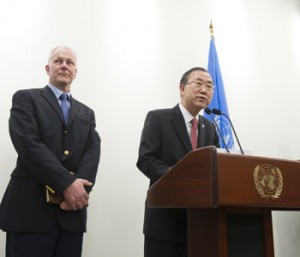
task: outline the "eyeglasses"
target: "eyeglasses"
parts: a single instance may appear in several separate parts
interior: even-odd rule
[[[204,88],[208,91],[213,91],[215,87],[214,85],[210,84],[204,84],[203,82],[199,81],[192,81],[187,83],[184,85],[190,84],[194,84],[196,87],[197,88],[199,89]]]

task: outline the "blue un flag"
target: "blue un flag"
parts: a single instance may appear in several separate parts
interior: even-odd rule
[[[215,86],[212,101],[208,107],[212,110],[214,108],[219,109],[223,113],[229,116],[227,104],[224,87],[220,68],[219,64],[218,57],[215,45],[214,38],[211,38],[210,43],[208,63],[208,70],[213,80]],[[234,142],[232,129],[228,120],[224,115],[215,115],[214,118],[219,127],[228,148],[230,149],[234,148]],[[205,113],[203,114],[207,119],[212,120],[211,116]],[[221,138],[219,138],[221,148],[225,148]]]

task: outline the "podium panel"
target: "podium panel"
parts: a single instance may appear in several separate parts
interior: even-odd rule
[[[146,202],[149,207],[172,208],[186,208],[187,212],[188,257],[274,257],[271,210],[277,210],[300,209],[300,191],[298,187],[300,180],[300,162],[281,159],[266,158],[255,156],[219,153],[215,147],[211,146],[198,149],[189,153],[166,174],[148,189]]]

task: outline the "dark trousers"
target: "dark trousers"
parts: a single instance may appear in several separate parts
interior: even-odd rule
[[[57,228],[53,232],[47,233],[36,233],[14,232],[8,231],[6,237],[6,257],[81,257],[82,250],[83,234],[82,232],[75,232],[67,231]]]
[[[144,253],[144,257],[187,257],[187,244],[185,243],[179,243],[166,241],[153,238],[146,236],[145,235]]]

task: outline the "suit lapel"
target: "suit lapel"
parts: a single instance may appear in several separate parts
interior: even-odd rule
[[[72,96],[71,95],[70,102],[70,113],[69,115],[68,126],[72,126],[71,125],[79,111],[78,104],[77,105],[75,98],[74,100]]]
[[[185,122],[179,107],[178,105],[173,108],[173,117],[172,123],[174,127],[179,139],[181,140],[187,151],[191,151],[192,149],[192,148],[189,136],[187,132],[187,130]]]
[[[54,94],[51,89],[47,86],[41,90],[42,97],[43,96],[52,107],[57,114],[60,118],[63,124],[65,125],[64,117],[58,102]]]
[[[198,146],[199,148],[207,145],[207,137],[209,137],[210,130],[208,125],[207,122],[203,116],[199,115],[199,120],[198,137]]]
[[[198,133],[198,146],[199,148],[204,146],[205,144],[205,136],[206,132],[204,118],[200,115],[198,115],[199,122]]]

